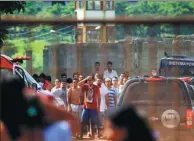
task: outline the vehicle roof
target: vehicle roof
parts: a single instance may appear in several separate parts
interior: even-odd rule
[[[183,61],[189,61],[194,62],[194,58],[182,57],[165,57],[161,59],[161,61],[164,60],[173,60],[176,61],[174,60]]]
[[[8,60],[8,61],[12,61],[13,59],[10,57],[6,55],[2,54],[0,54],[0,56]]]

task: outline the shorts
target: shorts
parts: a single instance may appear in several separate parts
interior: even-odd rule
[[[105,113],[106,112],[99,112],[98,115],[98,128],[103,128],[104,127]]]
[[[105,113],[106,117],[108,117],[113,114],[116,110],[116,108],[114,107],[110,107],[108,108],[107,108]]]
[[[92,109],[83,109],[81,117],[81,123],[83,124],[87,124],[88,126],[90,122],[88,121],[91,121],[91,125],[97,125],[98,121],[97,123],[98,119],[98,115],[96,110]]]
[[[71,104],[72,112],[73,116],[80,121],[82,110],[82,109],[81,105],[77,105]]]

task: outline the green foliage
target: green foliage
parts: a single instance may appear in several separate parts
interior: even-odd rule
[[[62,16],[66,16],[72,14],[74,11],[74,5],[72,3],[67,6],[62,5],[57,3],[58,4],[56,4],[52,6],[45,7],[42,11],[37,14],[38,17],[44,17],[45,19],[45,17],[49,18],[47,17]]]
[[[159,17],[163,16],[172,17],[189,15],[193,15],[194,13],[194,2],[138,2],[137,4],[128,6],[124,8],[128,16],[142,16]],[[140,25],[142,26],[135,26],[132,30],[132,35],[137,36],[145,36],[150,35],[159,36],[169,34],[174,34],[174,30],[172,26],[173,25],[158,25],[154,27],[151,31],[151,32],[148,31],[149,27],[144,25]],[[194,33],[194,29],[192,27],[189,31],[187,28],[184,28],[189,26],[185,25],[181,27],[181,33],[179,34],[192,34],[193,31]]]
[[[43,40],[39,40],[37,41],[38,40],[34,41],[30,43],[29,42],[29,46],[32,50],[32,56],[33,56],[32,60],[33,64],[32,63],[33,67],[33,68],[36,73],[40,73],[43,72],[43,50],[45,46],[49,44],[49,43]]]
[[[26,3],[27,2],[15,1],[3,1],[5,2],[1,2],[0,5],[0,16],[5,13],[8,14],[8,13],[12,14],[16,9],[18,12],[22,10],[24,11],[24,7]],[[8,31],[5,29],[1,27],[0,28],[0,48],[2,47],[3,43],[4,40],[8,38],[7,37]]]
[[[126,8],[129,6],[127,1],[117,0],[115,2],[115,14],[117,15],[121,15],[122,16],[126,14],[125,11],[126,13]]]
[[[153,15],[160,16],[172,16],[170,17],[177,16],[190,15],[194,14],[194,2],[139,2],[135,5],[132,5],[125,8],[127,13],[127,15],[132,16],[136,15],[141,16],[155,16]]]

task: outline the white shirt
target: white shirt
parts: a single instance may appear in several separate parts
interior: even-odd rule
[[[53,92],[57,89],[56,86],[52,88],[51,91],[52,92]]]
[[[106,104],[105,97],[107,93],[108,95],[108,91],[103,83],[102,82],[100,89],[101,102],[100,105],[100,112],[104,112],[106,108]]]
[[[59,88],[52,92],[52,94],[57,97],[60,97],[62,99],[65,104],[68,104],[66,103],[67,99],[67,90],[63,90],[62,88]]]
[[[114,70],[111,71],[113,72],[109,72],[108,70],[105,70],[103,76],[104,79],[108,78],[112,78],[111,79],[115,77],[118,77],[118,75],[116,71]]]

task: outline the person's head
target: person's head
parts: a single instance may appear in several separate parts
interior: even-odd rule
[[[67,86],[68,88],[72,86],[73,80],[72,78],[67,78],[67,79],[66,83],[67,81]]]
[[[113,86],[117,87],[118,85],[118,78],[116,77],[115,76],[112,80],[112,82]]]
[[[100,62],[95,62],[95,69],[98,70],[100,69]]]
[[[105,133],[107,137],[109,140],[118,141],[144,141],[142,140],[149,141],[153,141],[155,140],[152,134],[152,132],[151,130],[143,118],[137,114],[137,113],[133,107],[129,106],[126,106],[121,108],[111,115],[108,116],[108,122],[105,123]],[[128,120],[129,119],[131,120]]]
[[[39,78],[38,74],[33,74],[33,76],[32,76],[36,82],[39,82]]]
[[[98,80],[96,79],[100,78],[100,74],[98,73],[96,73],[95,76],[95,80]]]
[[[87,78],[87,82],[89,85],[93,85],[94,77],[91,76],[88,80]]]
[[[73,79],[73,86],[74,88],[78,87],[79,80],[77,79]]]
[[[46,76],[46,78],[45,79],[50,82],[52,81],[51,76]]]
[[[62,81],[66,81],[67,77],[67,74],[66,73],[62,73],[61,75],[61,79]]]
[[[65,81],[61,81],[61,87],[62,89],[66,89],[67,87],[67,82]]]
[[[124,84],[128,81],[128,77],[124,77],[123,80],[123,84]]]
[[[61,83],[60,79],[55,79],[55,85],[58,89],[59,88]]]
[[[108,63],[107,61],[107,66],[108,70],[112,70],[112,66],[113,64],[110,60]]]
[[[41,121],[43,121],[43,114],[41,106],[38,103],[38,101],[35,96],[34,98],[31,94],[31,90],[27,90],[24,83],[25,82],[18,78],[20,77],[15,77],[12,73],[8,72],[4,73],[5,72],[1,72],[0,85],[0,92],[1,102],[0,100],[1,113],[0,117],[2,122],[4,123],[7,129],[8,133],[8,134],[11,138],[11,140],[18,140],[18,137],[20,137],[25,133],[21,130],[25,125],[25,128],[29,129],[33,129],[35,127],[41,127]],[[31,115],[30,111],[30,107],[33,107],[33,111],[35,111],[38,116],[34,115]],[[30,95],[30,97],[26,97]]]
[[[112,84],[111,82],[111,78],[106,78],[105,81],[105,86],[108,88],[110,88]]]
[[[98,86],[102,86],[100,85],[104,82],[103,81],[101,78],[97,78],[96,81]]]
[[[124,80],[122,79],[126,76],[124,72],[122,74],[121,72],[120,79],[120,80]]]
[[[79,73],[75,73],[77,72],[73,73],[73,79],[79,79]]]
[[[39,76],[40,83],[41,81],[43,84],[46,79],[46,75],[43,73],[42,72]]]
[[[85,78],[84,75],[79,75],[79,81],[81,81]]]

